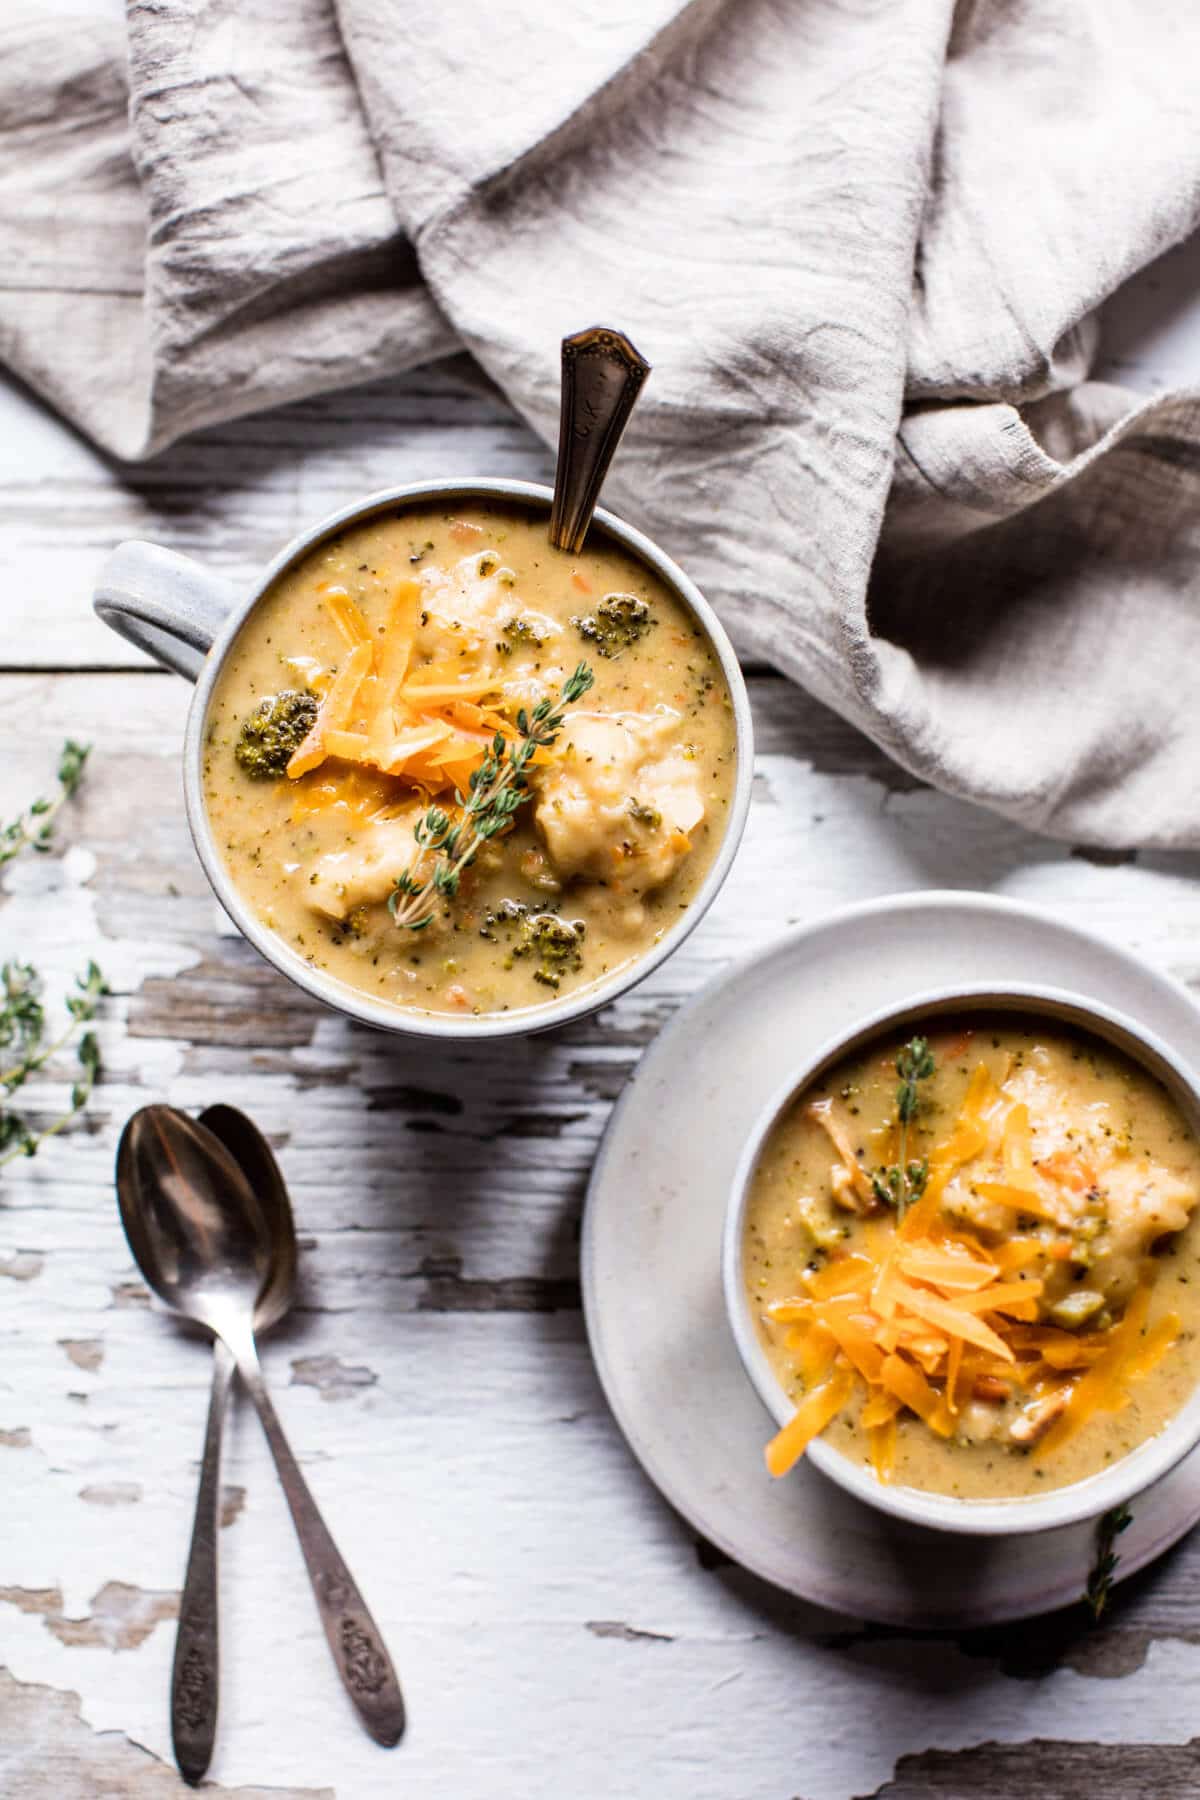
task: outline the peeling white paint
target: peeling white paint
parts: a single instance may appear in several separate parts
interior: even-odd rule
[[[346,1800],[466,1794],[616,1800],[652,1792],[666,1800],[842,1800],[880,1787],[904,1753],[1041,1737],[1177,1744],[1195,1730],[1176,1700],[1200,1680],[1200,1646],[1170,1636],[1200,1615],[1200,1548],[1186,1547],[1116,1626],[1151,1635],[1146,1662],[1118,1679],[1057,1672],[1022,1681],[950,1645],[879,1639],[829,1647],[845,1625],[770,1595],[733,1571],[701,1569],[692,1535],[650,1491],[606,1413],[575,1311],[425,1311],[432,1300],[491,1293],[518,1304],[575,1278],[578,1200],[613,1095],[660,1020],[711,971],[793,921],[872,895],[929,885],[981,887],[1054,906],[1200,983],[1200,857],[1099,867],[955,801],[898,786],[870,748],[779,684],[755,684],[766,749],[747,844],[718,906],[671,964],[584,1029],[490,1052],[405,1045],[314,1010],[309,1042],[229,1047],[125,1030],[147,980],[169,981],[230,950],[233,930],[205,887],[185,828],[176,759],[189,694],[184,682],[132,673],[4,677],[5,758],[0,763],[0,817],[52,782],[57,745],[68,732],[95,739],[94,767],[60,831],[68,853],[13,865],[0,881],[0,952],[36,955],[54,1007],[92,954],[116,990],[99,1028],[107,1071],[84,1128],[0,1180],[0,1437],[0,1588],[59,1590],[64,1619],[86,1620],[106,1591],[172,1597],[182,1581],[211,1364],[208,1346],[144,1303],[111,1197],[112,1157],[123,1118],[150,1097],[196,1108],[221,1097],[248,1108],[278,1145],[305,1241],[297,1313],[264,1343],[264,1361],[295,1448],[389,1639],[410,1700],[412,1731],[402,1750],[381,1753],[360,1734],[338,1690],[261,1432],[243,1405],[232,1411],[224,1476],[245,1502],[221,1537],[224,1666],[216,1782],[321,1789]],[[544,474],[545,454],[481,400],[447,429],[446,377],[428,375],[198,438],[124,482],[25,398],[0,388],[0,448],[26,436],[39,467],[4,465],[21,517],[0,555],[13,591],[49,594],[20,649],[29,662],[141,666],[134,653],[84,619],[89,572],[115,538],[135,532],[203,551],[242,576],[296,525],[295,457],[303,456],[305,507],[315,514],[360,490],[448,466]],[[170,1757],[166,1699],[174,1632],[162,1617],[135,1650],[60,1641],[39,1613],[0,1603],[0,1656],[20,1681],[80,1694],[83,1721]],[[541,1113],[564,1124],[550,1136],[505,1137],[506,1120]],[[61,1104],[67,1069],[27,1090],[36,1107]],[[180,489],[207,498],[203,521],[180,519]],[[62,1343],[101,1346],[98,1367],[72,1363]],[[64,507],[59,481],[87,504]]]

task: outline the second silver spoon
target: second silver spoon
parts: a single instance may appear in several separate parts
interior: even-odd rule
[[[235,1367],[231,1354],[221,1338],[214,1336],[212,1380],[196,1505],[177,1629],[171,1688],[171,1722],[173,1749],[180,1772],[191,1785],[199,1782],[207,1771],[215,1744],[219,1693],[218,1552],[221,1494],[221,1450],[224,1425]],[[255,1332],[267,1330],[283,1317],[291,1301],[297,1260],[295,1235],[286,1188],[273,1154],[259,1130],[236,1108],[216,1104],[200,1114],[200,1123],[215,1134],[242,1168],[266,1215],[272,1247],[269,1272],[255,1309]]]

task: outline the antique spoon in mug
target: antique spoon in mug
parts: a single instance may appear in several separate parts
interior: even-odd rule
[[[561,404],[557,462],[549,533],[552,546],[576,554],[582,547],[607,471],[650,368],[626,336],[606,327],[592,327],[562,340]]]
[[[405,1714],[399,1685],[383,1640],[320,1514],[286,1440],[264,1384],[254,1339],[255,1306],[271,1284],[274,1261],[271,1202],[260,1199],[239,1162],[217,1135],[175,1109],[154,1104],[132,1115],[122,1135],[117,1162],[117,1189],[122,1219],[133,1254],[150,1286],[169,1309],[206,1327],[226,1344],[259,1413],[290,1508],[329,1646],[342,1681],[367,1730],[381,1745],[395,1745],[404,1732]]]
[[[178,1619],[171,1687],[171,1721],[173,1748],[180,1772],[191,1785],[200,1782],[209,1765],[215,1744],[219,1692],[218,1565],[221,1447],[229,1394],[235,1370],[232,1355],[221,1338],[214,1336],[212,1382],[192,1533]],[[243,1170],[263,1209],[271,1244],[271,1259],[266,1283],[256,1303],[254,1322],[256,1334],[270,1328],[284,1316],[291,1301],[297,1261],[296,1241],[287,1190],[272,1151],[257,1128],[235,1108],[216,1104],[200,1114],[200,1123],[220,1139]]]

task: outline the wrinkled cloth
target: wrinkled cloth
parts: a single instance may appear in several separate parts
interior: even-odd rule
[[[547,443],[557,430],[559,338],[591,322],[622,326],[654,366],[605,495],[692,571],[749,654],[765,657],[931,782],[1037,829],[1099,846],[1200,846],[1200,392],[1135,395],[1087,379],[1096,348],[1095,308],[1130,274],[1192,232],[1200,207],[1195,71],[1200,65],[1200,7],[1177,0],[572,0],[138,0],[64,24],[61,8],[10,0],[0,24],[0,358],[108,452],[134,460],[210,423],[466,350]]]

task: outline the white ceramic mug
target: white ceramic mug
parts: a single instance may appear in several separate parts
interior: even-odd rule
[[[396,507],[504,500],[549,517],[553,491],[542,485],[513,480],[483,478],[414,483],[389,489],[347,506],[295,537],[277,556],[245,594],[190,559],[154,545],[133,541],[120,544],[102,569],[93,599],[96,611],[114,630],[168,668],[196,683],[184,742],[184,787],[189,824],[200,860],[219,901],[240,930],[265,958],[300,987],[338,1011],[373,1026],[401,1034],[462,1040],[523,1035],[567,1023],[594,1011],[647,976],[684,940],[706,911],[728,874],[745,826],[753,774],[752,724],[744,681],[731,644],[713,610],[683,571],[642,533],[603,509],[596,510],[592,529],[647,566],[701,626],[720,663],[731,697],[736,737],[735,787],[720,846],[698,893],[673,926],[646,953],[595,986],[521,1011],[463,1019],[405,1009],[369,998],[310,965],[258,919],[230,879],[214,841],[202,796],[201,763],[209,703],[226,657],[247,617],[279,577],[327,537]]]

